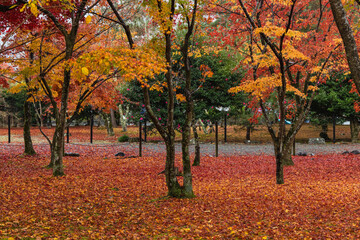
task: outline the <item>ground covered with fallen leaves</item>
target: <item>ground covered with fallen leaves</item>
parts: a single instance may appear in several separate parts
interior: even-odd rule
[[[46,144],[34,146],[39,154],[35,156],[22,156],[22,146],[18,144],[0,144],[0,239],[205,239],[360,239],[360,159],[355,155],[325,155],[301,157],[294,156],[295,166],[285,168],[285,185],[275,185],[275,170],[274,157],[265,155],[253,156],[202,157],[201,166],[193,168],[194,191],[197,197],[193,199],[170,199],[165,197],[166,191],[164,176],[157,174],[164,169],[165,154],[147,152],[146,156],[139,158],[117,158],[113,155],[120,150],[126,152],[127,156],[138,154],[135,150],[121,149],[127,146],[81,145],[66,144],[67,151],[81,153],[81,157],[64,157],[66,177],[57,178],[51,177],[51,170],[44,168],[49,160],[49,148]],[[180,155],[177,160],[180,166]]]

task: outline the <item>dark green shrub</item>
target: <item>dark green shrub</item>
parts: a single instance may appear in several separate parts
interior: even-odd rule
[[[128,142],[130,138],[130,137],[126,135],[123,135],[118,138],[118,142]]]

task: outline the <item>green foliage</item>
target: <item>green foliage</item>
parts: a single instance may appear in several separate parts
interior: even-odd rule
[[[312,122],[319,124],[323,124],[329,120],[334,116],[338,119],[344,121],[344,120],[354,116],[360,115],[354,111],[354,102],[360,100],[360,98],[357,93],[351,92],[352,84],[350,80],[350,76],[346,76],[342,74],[335,74],[324,84],[320,88],[318,93],[314,99],[311,107],[312,113]]]
[[[118,142],[128,142],[130,138],[128,135],[123,135],[118,138]]]

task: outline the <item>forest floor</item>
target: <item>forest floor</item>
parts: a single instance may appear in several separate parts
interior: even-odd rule
[[[34,143],[37,156],[23,156],[23,144],[21,140],[21,129],[12,129],[12,143],[7,143],[7,129],[0,130],[0,135],[5,137],[0,142],[0,239],[180,239],[360,239],[360,155],[340,154],[345,151],[360,150],[360,145],[346,142],[348,132],[344,132],[343,139],[336,144],[312,145],[301,143],[296,144],[297,151],[305,151],[315,156],[293,156],[294,166],[285,168],[285,185],[275,185],[275,163],[269,138],[258,144],[226,143],[221,143],[219,147],[219,157],[214,157],[215,145],[210,141],[203,141],[201,166],[192,168],[195,199],[172,199],[166,197],[166,184],[162,172],[165,163],[164,144],[156,141],[156,136],[148,136],[151,142],[144,144],[143,157],[138,157],[138,143],[117,143],[116,139],[123,134],[120,129],[115,129],[115,137],[107,137],[104,129],[94,128],[94,144],[89,143],[89,127],[70,129],[70,143],[66,145],[66,152],[78,152],[81,157],[64,157],[65,177],[53,178],[50,170],[43,167],[49,162],[49,145],[33,130]],[[316,137],[316,129],[310,129],[314,134],[305,133],[303,138]],[[133,137],[137,135],[136,128],[130,128],[128,134]],[[181,167],[181,154],[176,155],[176,165]],[[114,157],[118,151],[125,152],[125,157]],[[253,133],[254,140],[260,130]],[[241,140],[246,135],[240,135]]]

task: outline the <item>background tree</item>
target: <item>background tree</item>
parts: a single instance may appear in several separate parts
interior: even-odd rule
[[[324,120],[323,124],[327,127],[327,123],[335,119],[338,122],[342,122],[346,120],[350,120],[351,136],[351,141],[355,143],[358,139],[359,129],[358,124],[359,114],[355,111],[354,107],[354,103],[360,100],[359,96],[353,89],[353,84],[349,76],[339,73],[334,73],[331,77],[326,83],[322,85],[314,99],[311,110],[321,116]]]
[[[343,5],[341,0],[329,0],[331,8],[335,21],[337,27],[342,39],[343,44],[345,48],[346,58],[356,86],[359,93],[360,91],[360,62],[355,35],[350,22]],[[356,11],[352,11],[353,17],[357,16]],[[359,2],[355,0],[356,3],[359,4]]]
[[[284,184],[283,168],[296,134],[301,127],[309,110],[316,86],[323,78],[324,68],[337,44],[331,39],[333,28],[329,27],[330,13],[323,4],[312,4],[307,1],[257,1],[243,1],[239,0],[237,4],[231,3],[225,4],[219,1],[214,1],[212,6],[219,12],[228,14],[228,22],[211,29],[212,35],[223,42],[230,45],[246,56],[243,62],[247,66],[248,72],[243,82],[239,87],[233,88],[232,92],[244,91],[250,93],[259,103],[269,132],[273,140],[276,162],[276,184]],[[289,114],[288,109],[289,99],[295,99],[293,106],[290,128],[286,129],[285,122]],[[276,106],[268,104],[269,96],[274,96],[276,100]],[[269,108],[276,111],[276,118],[271,120]],[[306,42],[307,49],[301,47]],[[323,43],[320,47],[318,41]]]

